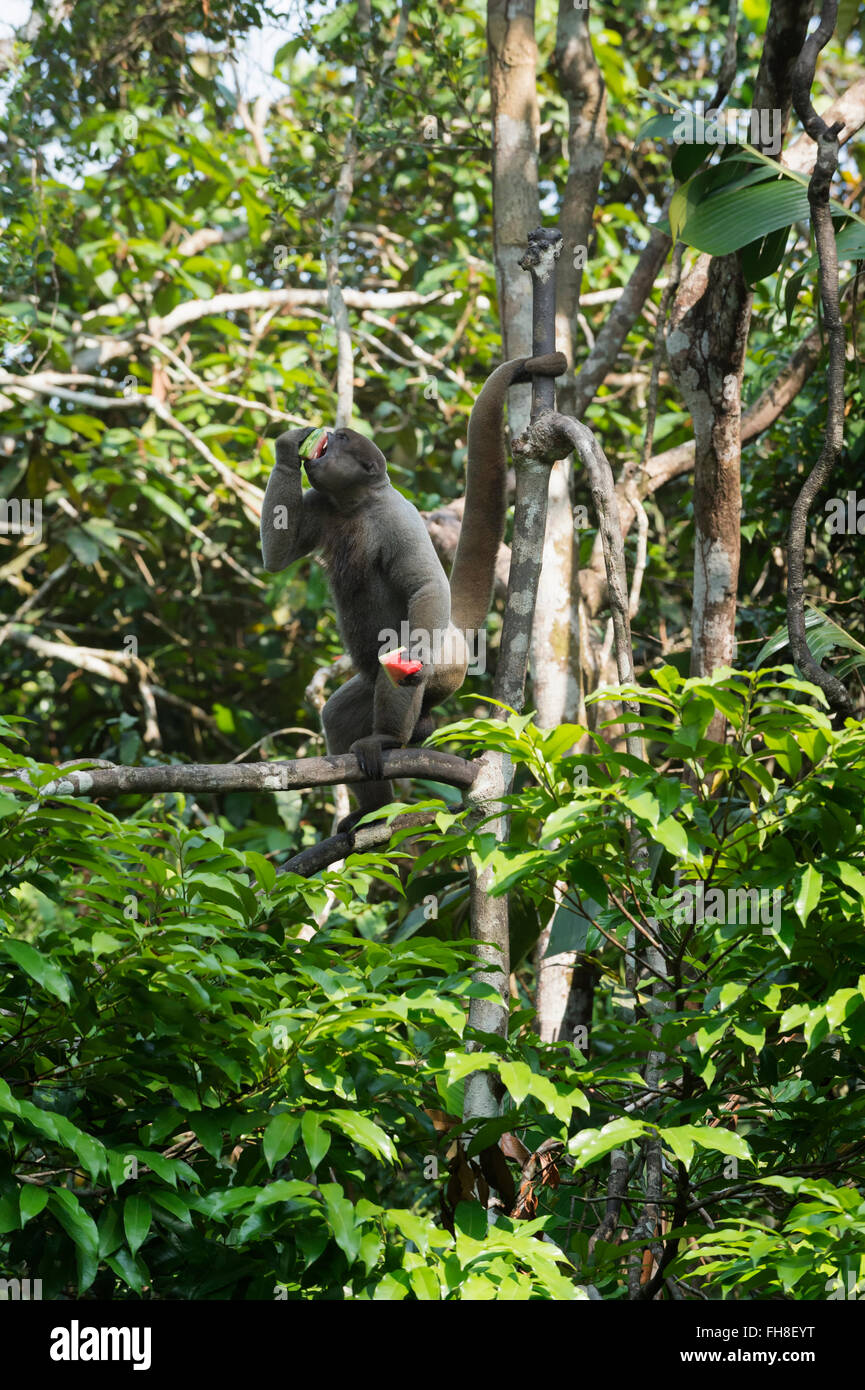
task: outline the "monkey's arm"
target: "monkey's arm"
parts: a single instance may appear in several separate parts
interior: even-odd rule
[[[321,541],[323,499],[313,492],[303,493],[301,482],[301,462],[298,451],[300,445],[312,431],[312,426],[283,433],[276,441],[276,462],[267,484],[261,512],[261,539],[264,567],[271,572],[282,571],[293,561],[315,550]]]

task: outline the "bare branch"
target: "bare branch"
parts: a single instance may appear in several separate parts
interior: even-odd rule
[[[628,609],[628,589],[623,540],[612,472],[608,460],[593,433],[586,425],[555,412],[549,412],[534,422],[527,434],[513,444],[515,457],[529,452],[537,458],[559,458],[573,449],[586,469],[603,545],[610,605],[613,621],[617,669],[620,682],[629,684],[633,679],[634,669]],[[631,736],[628,740],[629,751],[636,757],[642,757],[642,745],[639,738]],[[625,708],[635,719],[639,712],[626,701]]]
[[[79,766],[81,761],[59,766],[63,775],[39,788],[41,797],[75,796],[112,797],[124,793],[149,794],[180,791],[199,794],[246,790],[269,792],[365,781],[355,755],[345,754],[304,759],[238,764],[170,764],[146,767],[113,766],[104,764],[95,769],[75,771],[65,769]],[[465,789],[472,786],[477,774],[477,765],[452,754],[439,751],[409,748],[384,753],[384,771],[388,780],[402,777],[427,778]],[[17,771],[6,770],[3,775],[8,784],[9,779],[30,780]]]
[[[608,1242],[615,1232],[618,1224],[622,1203],[627,1193],[629,1174],[629,1160],[625,1150],[616,1148],[612,1152],[610,1158],[610,1173],[607,1191],[605,1214],[599,1226],[590,1238],[588,1245],[588,1255],[592,1255],[596,1245],[600,1241]]]

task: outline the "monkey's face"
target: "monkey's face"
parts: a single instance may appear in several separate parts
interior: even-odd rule
[[[305,469],[311,485],[316,490],[334,498],[354,493],[387,480],[387,469],[385,457],[372,440],[349,428],[325,432],[309,459],[305,460]]]

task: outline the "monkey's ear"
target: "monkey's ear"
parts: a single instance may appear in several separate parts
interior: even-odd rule
[[[355,457],[361,464],[367,473],[374,474],[385,472],[387,467],[386,459],[373,441],[363,437],[360,446],[353,451]]]

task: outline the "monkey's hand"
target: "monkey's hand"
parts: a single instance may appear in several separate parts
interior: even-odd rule
[[[372,780],[384,780],[382,755],[385,750],[398,748],[402,746],[399,740],[389,735],[374,734],[357,740],[350,745],[349,751],[356,756],[364,776]]]
[[[314,426],[300,428],[285,432],[277,438],[275,444],[276,462],[278,466],[300,469],[301,461],[299,454],[299,448],[307,437],[315,431]]]

